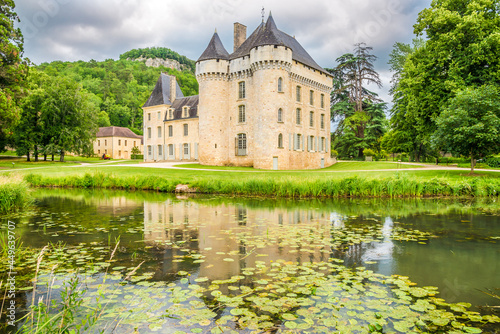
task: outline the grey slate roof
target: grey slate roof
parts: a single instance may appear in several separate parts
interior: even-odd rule
[[[173,101],[170,101],[170,93],[171,86],[170,84],[171,80],[176,80],[175,76],[171,76],[161,72],[160,78],[159,78],[153,91],[149,98],[146,102],[143,107],[149,107],[153,106],[166,104],[167,105],[171,105]],[[176,97],[179,98],[184,97],[179,85],[176,82]]]
[[[110,127],[100,127],[96,136],[97,137],[123,137],[127,138],[140,139],[142,140],[142,136],[137,135],[128,128],[112,126]]]
[[[298,42],[295,38],[283,32],[278,29],[271,14],[270,14],[266,23],[261,23],[257,28],[247,39],[234,53],[230,55],[229,59],[233,60],[234,59],[249,55],[251,49],[259,46],[270,45],[275,45],[289,47],[292,51],[292,59],[319,71],[330,75],[329,73],[316,63],[313,59],[307,52]]]
[[[171,107],[174,108],[173,119],[167,120],[168,113],[165,113],[165,121],[171,121],[175,120],[182,119],[182,108],[188,105],[189,109],[189,114],[188,118],[197,118],[198,116],[197,111],[198,113],[199,95],[191,96],[181,98],[175,100]]]
[[[218,32],[215,32],[205,51],[203,53],[198,60],[199,61],[214,59],[218,59],[229,60],[229,54],[225,48],[224,47],[217,33]]]

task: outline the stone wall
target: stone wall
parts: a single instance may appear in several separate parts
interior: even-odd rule
[[[183,65],[181,65],[178,61],[171,59],[151,58],[147,58],[139,57],[141,58],[133,59],[133,60],[137,61],[141,61],[145,62],[146,66],[151,67],[157,67],[164,66],[164,67],[173,69],[181,71]]]
[[[131,159],[132,151],[133,146],[137,146],[141,152],[140,154],[144,153],[143,152],[143,147],[141,144],[141,139],[136,138],[118,137],[98,137],[94,142],[94,153],[100,157],[104,154],[108,154],[112,159]]]

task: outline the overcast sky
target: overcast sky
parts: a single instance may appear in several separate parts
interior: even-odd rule
[[[66,61],[118,59],[120,54],[131,49],[158,46],[167,47],[196,61],[204,50],[216,28],[228,52],[233,51],[233,22],[239,22],[247,26],[248,36],[262,21],[262,7],[265,8],[266,20],[270,10],[279,29],[295,37],[315,60],[322,67],[334,67],[336,58],[352,50],[354,43],[363,42],[374,48],[373,53],[380,58],[375,65],[385,86],[382,90],[368,87],[378,92],[385,101],[390,102],[388,94],[391,74],[388,70],[387,59],[394,42],[409,42],[413,37],[413,26],[420,11],[430,5],[431,0],[266,0],[257,1],[235,0],[43,0],[16,0],[16,10],[21,20],[20,26],[25,38],[25,56],[36,64],[58,60]]]

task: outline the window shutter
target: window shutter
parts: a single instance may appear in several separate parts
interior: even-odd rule
[[[238,156],[238,139],[239,138],[235,137],[235,156]]]
[[[179,144],[179,159],[182,160],[183,158],[183,149],[182,144],[183,143]]]
[[[191,159],[191,143],[189,143],[188,146],[188,159]]]
[[[319,148],[318,143],[319,137],[316,137],[315,144],[315,149],[318,153],[319,151],[318,146]]]
[[[292,150],[292,135],[293,134],[289,133],[289,150]]]
[[[296,150],[298,149],[297,144],[297,134],[294,133],[293,136],[293,149]]]
[[[301,150],[304,151],[304,136],[302,136],[302,137],[301,146],[302,144]]]

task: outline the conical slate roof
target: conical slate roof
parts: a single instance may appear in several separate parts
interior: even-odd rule
[[[171,80],[176,80],[175,76],[170,76],[162,72],[159,78],[153,91],[149,98],[143,107],[148,107],[160,105],[171,105],[175,101],[170,101],[171,91]],[[176,97],[179,98],[185,97],[182,92],[178,83],[176,81]]]
[[[313,59],[298,42],[295,38],[279,30],[271,14],[270,14],[266,23],[261,23],[257,28],[247,39],[234,53],[230,55],[229,59],[234,59],[249,55],[251,49],[259,46],[270,45],[275,45],[289,47],[292,51],[292,59],[324,73],[329,73],[316,63]]]
[[[224,47],[217,33],[218,32],[215,32],[209,44],[206,49],[203,53],[198,60],[199,61],[214,59],[218,59],[229,60],[229,54],[225,48]]]

